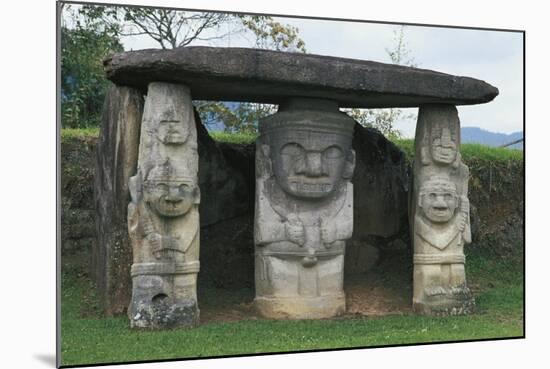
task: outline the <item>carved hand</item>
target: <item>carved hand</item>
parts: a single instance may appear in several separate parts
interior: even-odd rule
[[[468,198],[465,196],[461,196],[461,201],[460,210],[467,215],[469,214],[469,208],[470,210],[469,202]]]
[[[323,220],[321,220],[321,237],[324,243],[325,247],[330,247],[336,240],[336,227],[332,227],[327,221]]]
[[[302,223],[297,216],[293,215],[288,217],[285,227],[286,234],[289,240],[294,243],[298,244],[299,246],[303,246],[305,243],[305,232],[304,227]]]
[[[163,243],[167,244],[163,247],[173,249],[178,249],[178,243],[180,238],[179,235],[177,236],[164,236],[163,239]]]
[[[162,237],[160,234],[156,233],[151,233],[146,236],[146,237],[152,248],[152,252],[155,252],[160,250],[162,246]]]
[[[458,227],[459,231],[462,232],[464,231],[469,218],[469,201],[466,196],[462,196],[461,199],[460,212],[461,210],[461,220]]]

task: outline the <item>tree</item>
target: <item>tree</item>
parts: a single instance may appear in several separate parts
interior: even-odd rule
[[[117,37],[106,29],[99,29],[98,25],[75,17],[70,8],[65,8],[66,21],[61,28],[61,96],[62,126],[71,128],[91,126],[98,124],[105,93],[109,83],[104,78],[102,61],[105,57],[114,52],[123,50],[122,46]],[[72,23],[70,29],[68,23]]]
[[[82,17],[102,22],[107,27],[111,29],[120,37],[145,35],[153,39],[164,49],[188,46],[192,41],[207,41],[226,37],[229,33],[219,33],[222,25],[234,22],[234,17],[227,13],[194,12],[179,11],[161,8],[148,8],[124,6],[106,6],[84,5],[79,12]],[[210,36],[204,36],[209,31],[215,32]]]
[[[414,118],[414,114],[406,114],[403,110],[395,108],[385,109],[363,109],[354,108],[350,109],[342,109],[363,126],[377,129],[389,139],[397,138],[401,137],[401,132],[395,128],[395,123],[400,120]],[[411,51],[405,37],[405,26],[401,26],[398,30],[393,30],[393,40],[394,46],[390,49],[386,48],[385,50],[392,63],[405,66],[416,67],[418,66],[415,60],[411,55]]]
[[[241,37],[249,41],[253,47],[283,51],[305,52],[305,44],[298,36],[298,28],[282,24],[267,16],[254,16],[238,14],[205,12],[195,12],[167,9],[146,8],[122,6],[107,6],[85,5],[80,8],[79,16],[93,24],[102,24],[103,30],[108,30],[120,38],[130,36],[144,35],[154,40],[164,49],[188,46],[197,42],[213,42],[225,40],[231,37]],[[247,103],[227,103],[208,101],[194,101],[205,125],[222,121],[227,132],[253,131],[257,128],[258,118],[274,113],[277,107],[269,104]]]
[[[108,6],[86,5],[80,9],[79,14],[84,18],[91,20],[95,23],[101,22],[105,28],[109,29],[119,37],[135,36],[144,35],[153,39],[164,49],[189,46],[192,42],[203,41],[209,42],[225,39],[233,35],[239,35],[246,38],[246,33],[251,33],[255,38],[254,42],[255,47],[285,51],[300,51],[305,52],[305,44],[298,36],[298,28],[279,23],[268,16],[249,15],[226,13],[185,11],[162,8],[148,8],[125,6]]]

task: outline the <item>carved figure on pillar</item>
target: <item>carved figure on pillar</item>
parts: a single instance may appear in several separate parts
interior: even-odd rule
[[[275,318],[319,318],[333,316],[345,311],[345,297],[343,289],[343,276],[345,241],[353,235],[353,186],[350,181],[355,166],[355,155],[351,145],[355,121],[339,111],[337,104],[331,101],[295,98],[281,105],[277,113],[260,121],[260,136],[257,142],[256,167],[256,196],[255,229],[256,259],[255,270],[256,295],[255,304],[262,315]]]
[[[459,150],[460,144],[460,125],[456,108],[451,105],[425,105],[420,108],[417,126],[416,141],[416,154],[414,168],[414,182],[411,207],[411,224],[414,242],[413,309],[421,313],[439,315],[450,315],[470,313],[475,303],[466,283],[464,245],[471,242],[471,237],[468,194],[468,167],[462,163]]]
[[[198,161],[195,124],[193,118],[191,101],[188,89],[184,86],[161,83],[150,83],[143,116],[137,174],[129,179],[131,202],[128,207],[128,229],[133,246],[132,285],[132,299],[128,310],[131,326],[141,328],[166,328],[194,326],[198,324],[199,314],[196,292],[197,275],[199,270],[199,216],[198,207],[200,200],[197,176]]]

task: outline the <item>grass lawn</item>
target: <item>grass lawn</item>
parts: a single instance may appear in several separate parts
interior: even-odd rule
[[[380,317],[360,317],[348,316],[333,319],[304,321],[244,320],[233,322],[204,324],[196,329],[164,331],[131,331],[126,317],[102,318],[97,312],[93,286],[86,275],[71,267],[64,268],[62,276],[62,365],[68,365],[194,357],[203,357],[252,353],[293,351],[351,347],[359,347],[509,337],[523,336],[523,273],[521,257],[503,259],[494,256],[475,253],[468,256],[467,270],[470,283],[475,292],[477,309],[474,315],[438,318],[412,315],[396,315]]]

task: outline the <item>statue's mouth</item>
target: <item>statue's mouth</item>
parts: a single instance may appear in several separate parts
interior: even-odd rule
[[[178,133],[171,133],[166,135],[166,142],[171,143],[180,143],[184,142],[184,136]]]
[[[326,193],[331,191],[333,186],[331,183],[326,182],[294,181],[290,181],[290,185],[293,190],[301,192],[322,193]]]
[[[449,208],[447,207],[437,207],[435,206],[432,208],[434,213],[437,215],[446,215],[448,212]]]
[[[449,160],[453,158],[454,154],[454,149],[449,147],[445,147],[439,146],[437,152],[438,156],[442,158],[443,159]]]
[[[288,178],[289,184],[292,190],[299,192],[324,193],[330,192],[333,188],[333,184],[327,181],[326,177],[322,179],[305,177],[298,177],[294,176]]]
[[[183,213],[184,211],[183,200],[172,201],[162,200],[159,204],[160,209],[164,214],[169,215],[179,215]]]

